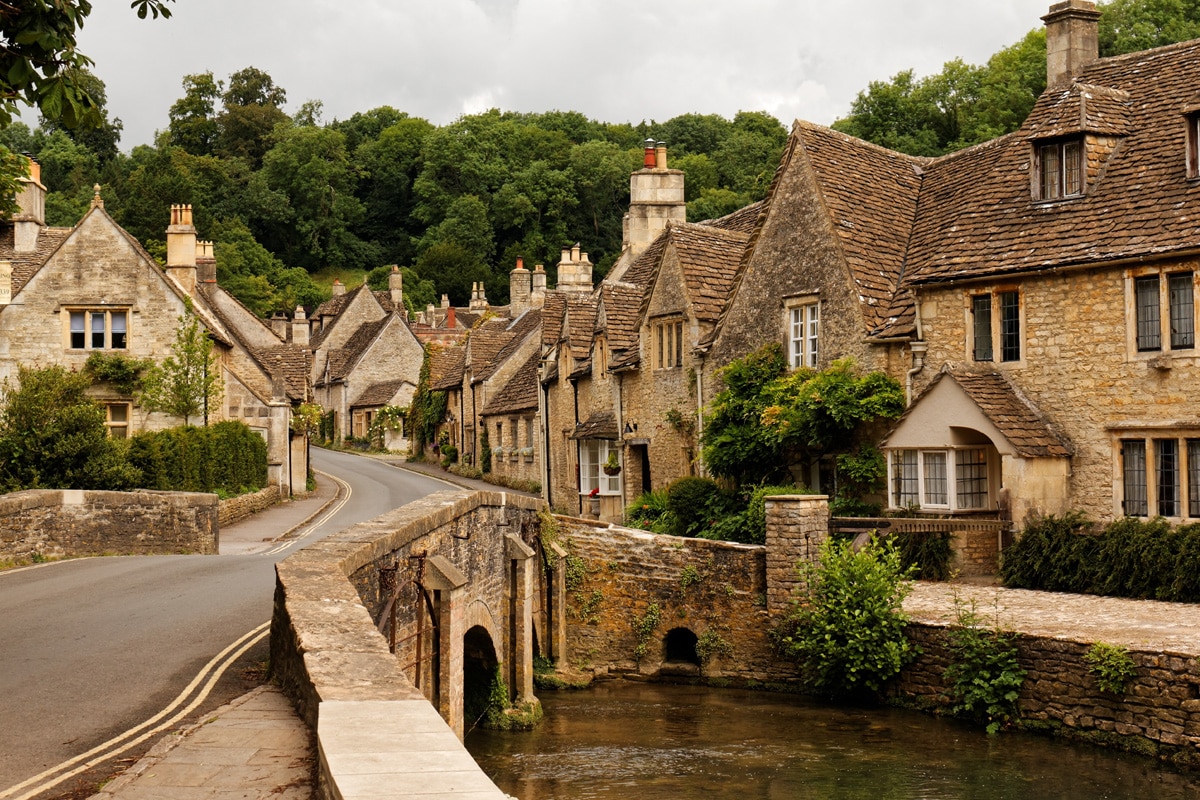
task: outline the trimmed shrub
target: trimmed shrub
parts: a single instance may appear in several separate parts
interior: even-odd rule
[[[153,432],[141,432],[130,439],[129,461],[142,471],[144,488],[178,491],[217,492],[233,495],[262,489],[267,483],[267,449],[264,439],[240,421],[223,421],[207,427],[188,426]]]
[[[1045,517],[1030,523],[1016,542],[1002,554],[1001,574],[1005,584],[1010,587],[1182,602],[1200,602],[1200,523],[1173,528],[1163,519],[1142,520],[1131,518],[1117,520],[1098,532],[1078,513],[1062,517]]]
[[[718,484],[710,478],[694,477],[684,477],[671,484],[667,489],[668,507],[674,518],[674,535],[694,537],[701,535],[719,519],[728,513],[727,503]]]
[[[913,576],[921,580],[944,581],[949,577],[952,552],[951,543],[951,534],[946,532],[903,531],[894,535],[902,564],[907,568],[913,570]]]

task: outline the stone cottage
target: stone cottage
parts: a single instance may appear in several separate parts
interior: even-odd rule
[[[216,284],[211,244],[198,241],[189,206],[173,206],[167,232],[167,266],[164,270],[105,211],[98,187],[90,209],[73,229],[57,229],[44,225],[45,192],[35,163],[18,196],[20,211],[0,232],[0,378],[15,377],[19,364],[59,364],[80,371],[92,353],[159,359],[171,350],[182,319],[194,315],[213,342],[221,367],[222,400],[218,408],[205,409],[206,420],[238,419],[263,435],[268,445],[269,480],[287,494],[296,485],[303,491],[307,472],[307,447],[303,437],[293,437],[290,427],[293,406],[308,400],[308,359],[304,349],[289,345]],[[143,409],[126,389],[102,383],[91,391],[105,408],[111,436],[125,437],[142,430],[167,428],[186,421]]]

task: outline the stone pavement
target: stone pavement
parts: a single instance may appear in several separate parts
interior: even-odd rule
[[[189,728],[167,735],[131,768],[104,786],[91,800],[268,800],[310,800],[314,789],[314,737],[295,712],[287,698],[274,686],[262,686],[230,702]]]

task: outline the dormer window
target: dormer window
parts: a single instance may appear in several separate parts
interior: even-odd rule
[[[1037,167],[1035,187],[1038,193],[1037,199],[1045,201],[1062,199],[1082,195],[1084,189],[1082,156],[1083,148],[1081,139],[1077,138],[1066,139],[1035,144]]]
[[[1192,178],[1200,178],[1200,111],[1186,115],[1186,145],[1187,177]]]

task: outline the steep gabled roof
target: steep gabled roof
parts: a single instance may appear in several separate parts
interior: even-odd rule
[[[744,233],[748,235],[752,233],[757,224],[759,217],[767,206],[764,201],[758,201],[720,218],[702,221],[696,224]]]
[[[35,250],[29,253],[16,253],[14,245],[14,226],[7,224],[0,228],[0,260],[10,261],[12,265],[12,294],[16,294],[69,236],[74,229],[45,227],[40,229]]]
[[[741,265],[741,257],[749,237],[747,233],[701,225],[671,223],[664,234],[674,248],[683,274],[693,315],[700,321],[716,323],[729,297],[735,277]]]
[[[637,348],[639,339],[640,311],[643,291],[641,287],[625,282],[603,282],[600,287],[600,301],[605,321],[605,333],[610,351],[614,353]]]
[[[344,347],[332,350],[328,357],[328,383],[344,380],[352,370],[362,356],[394,317],[390,315],[379,320],[361,324],[351,336]]]
[[[540,358],[539,353],[533,352],[525,361],[498,393],[494,394],[481,412],[481,416],[488,416],[532,410],[538,408],[538,367]]]
[[[530,335],[538,332],[542,321],[542,313],[540,309],[530,309],[511,322],[505,332],[509,337],[496,354],[485,364],[476,364],[473,357],[473,365],[475,369],[475,380],[483,380],[489,378],[522,344]]]
[[[409,380],[400,378],[371,384],[368,388],[364,390],[350,406],[350,408],[365,408],[378,407],[387,405],[401,388],[406,384],[411,384]]]
[[[927,184],[943,187],[929,199],[936,211],[919,215],[910,254],[910,279],[913,285],[956,279],[990,277],[1165,254],[1200,247],[1200,216],[1193,212],[1200,200],[1200,183],[1186,177],[1183,115],[1196,94],[1196,66],[1200,61],[1200,40],[1098,60],[1084,68],[1073,85],[1044,93],[1019,132],[962,153],[937,159],[928,169]],[[1070,130],[1110,135],[1118,143],[1105,160],[1089,169],[1089,184],[1083,195],[1053,202],[1036,202],[1030,188],[1031,141]]]
[[[566,306],[566,294],[552,290],[546,292],[542,312],[543,323],[542,334],[542,346],[543,350],[555,347],[560,341],[562,321]]]
[[[565,315],[567,322],[566,338],[571,350],[572,356],[577,362],[588,358],[591,352],[598,308],[598,299],[593,296],[568,296]]]
[[[587,420],[577,425],[569,438],[574,439],[620,439],[614,412],[604,411],[592,413]]]
[[[867,331],[874,333],[885,327],[895,314],[894,301],[905,270],[907,247],[917,209],[924,168],[928,160],[897,153],[820,126],[798,121],[794,132],[819,188],[832,228],[838,239],[861,304]]]
[[[459,344],[443,347],[430,346],[429,354],[430,362],[430,369],[429,384],[431,389],[438,390],[445,390],[461,388],[464,375],[464,370],[466,349],[464,345]]]

